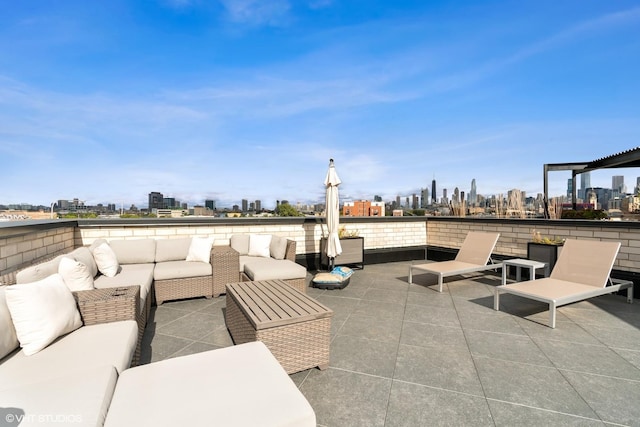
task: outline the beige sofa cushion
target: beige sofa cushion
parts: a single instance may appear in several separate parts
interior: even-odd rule
[[[166,280],[205,276],[212,276],[212,267],[210,263],[187,261],[169,261],[156,264],[153,275],[154,280]]]
[[[59,337],[77,329],[83,325],[73,295],[59,274],[54,274],[44,279],[33,283],[11,285],[6,288],[6,301],[22,351],[26,355],[34,355],[43,349]]]
[[[156,248],[155,261],[156,263],[168,261],[178,261],[186,259],[192,239],[190,238],[181,238],[179,239],[160,239],[156,241]]]
[[[149,426],[195,426],[199,425],[246,426],[316,427],[315,413],[306,399],[272,354],[262,342],[253,342],[225,348],[174,358],[129,369],[120,374],[104,427]]]
[[[89,290],[94,289],[94,276],[87,265],[70,257],[63,257],[60,261],[59,268],[59,272],[68,288],[72,291]]]
[[[277,260],[270,258],[252,257],[255,259],[251,259],[245,262],[244,267],[244,271],[251,280],[270,280],[279,279],[284,280],[306,278],[306,268],[289,260]]]
[[[237,234],[232,236],[230,240],[230,247],[238,252],[240,256],[248,255],[249,251],[249,242],[250,236],[247,234]]]
[[[108,243],[102,243],[102,244],[93,249],[92,253],[96,262],[99,271],[104,275],[110,277],[114,277],[119,271],[119,263],[117,257],[115,253]]]
[[[114,240],[109,242],[109,244],[115,253],[119,263],[122,264],[136,264],[151,263],[155,262],[156,246],[156,240],[152,239],[139,239],[137,240]]]
[[[23,351],[19,351],[5,360],[0,365],[0,390],[4,390],[24,384],[31,384],[71,374],[79,369],[85,369],[102,366],[113,366],[120,373],[129,367],[136,347],[138,331],[137,322],[130,320],[88,326],[84,326],[69,334],[60,338],[41,351],[31,356],[26,356]]]
[[[65,256],[76,260],[85,264],[91,273],[91,277],[95,277],[98,273],[98,269],[95,261],[90,249],[87,247],[79,247],[74,250]]]
[[[19,347],[19,343],[9,310],[6,304],[5,290],[5,286],[0,286],[0,359]]]
[[[102,275],[98,276],[94,281],[94,286],[100,289],[124,286],[140,285],[140,306],[141,310],[144,308],[146,300],[152,285],[154,268],[155,264],[151,263],[149,264],[127,264],[120,266],[120,272],[114,277],[109,277]]]
[[[58,273],[59,262],[63,255],[61,255],[49,261],[20,270],[16,275],[16,283],[20,284],[23,283],[32,283],[43,279],[54,274]]]
[[[22,419],[21,426],[37,425],[102,426],[104,422],[117,380],[117,373],[114,367],[104,365],[87,369],[80,369],[57,377],[31,384],[22,384],[6,390],[0,391],[0,401],[3,407],[1,425],[18,425],[11,423],[3,424],[8,420],[7,416],[12,415],[16,421]],[[41,417],[50,417],[41,421]]]
[[[280,260],[285,259],[288,240],[286,238],[278,236],[272,236],[270,247],[270,256],[276,259]]]

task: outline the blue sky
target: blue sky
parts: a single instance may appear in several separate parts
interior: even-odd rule
[[[542,191],[543,164],[591,160],[640,146],[640,9],[638,1],[528,1],[224,0],[94,1],[0,0],[0,161],[2,176],[0,203],[48,203],[76,197],[90,204],[111,203],[146,207],[148,192],[157,191],[193,205],[213,197],[221,207],[239,203],[241,199],[261,199],[267,208],[279,200],[321,202],[328,158],[334,158],[341,180],[342,199],[404,198],[437,180],[439,189],[468,191],[474,177],[480,194],[500,194],[516,187],[532,195]],[[610,187],[612,174],[623,174],[631,192],[640,170],[594,172],[591,181],[594,186]],[[550,194],[563,194],[570,173],[553,173]]]

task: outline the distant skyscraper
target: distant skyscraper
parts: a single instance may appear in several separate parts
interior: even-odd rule
[[[148,208],[149,210],[156,209],[162,209],[163,207],[164,197],[163,199],[163,194],[158,192],[151,192],[148,196]]]
[[[419,199],[417,195],[415,194],[413,194],[412,197],[412,209],[418,209],[419,205]]]
[[[401,198],[398,194],[398,196],[396,196],[396,206],[397,208],[401,207]]]
[[[262,210],[261,205],[261,200],[255,200],[255,209],[258,213],[259,212]]]
[[[624,176],[613,176],[612,179],[612,189],[615,193],[616,190],[619,193],[624,193],[627,191],[626,190],[624,182]]]
[[[476,181],[474,177],[471,182],[471,188],[468,199],[468,204],[471,205],[476,205],[477,203],[477,194]]]
[[[572,193],[573,187],[572,189],[573,183],[573,182],[572,178],[568,178],[570,179],[567,179],[567,188],[566,195],[567,199],[571,201],[572,199]]]
[[[421,189],[421,203],[420,207],[423,208],[423,209],[428,207],[429,201],[429,192],[428,188],[425,188]]]
[[[374,202],[382,202],[382,197],[378,195],[374,195]]]
[[[248,210],[248,200],[246,199],[242,199],[241,204],[242,210],[243,212],[247,212]]]
[[[208,199],[210,200],[205,200],[205,207],[213,211],[216,210],[216,205],[215,200],[212,200]]]
[[[435,177],[432,181],[431,196],[432,204],[436,204],[437,203],[436,192],[436,182]]]

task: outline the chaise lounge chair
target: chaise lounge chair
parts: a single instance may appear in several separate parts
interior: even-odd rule
[[[493,262],[487,264],[499,237],[499,233],[475,232],[469,232],[466,237],[459,251],[454,260],[450,261],[437,262],[411,265],[409,269],[408,282],[412,284],[413,270],[417,270],[421,272],[434,274],[438,276],[438,291],[442,293],[443,285],[443,278],[445,277],[493,269],[497,269],[502,267],[502,263],[494,264]]]
[[[501,292],[509,293],[549,304],[550,318],[549,326],[555,329],[556,317],[556,308],[563,305],[618,291],[627,288],[627,301],[631,304],[633,296],[633,283],[629,281],[610,279],[609,276],[621,244],[617,242],[612,242],[579,240],[567,240],[553,269],[549,278],[534,280],[499,286],[495,288],[494,309],[499,311],[499,296]]]

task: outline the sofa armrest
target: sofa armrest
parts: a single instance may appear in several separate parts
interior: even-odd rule
[[[97,324],[128,320],[137,320],[137,311],[139,307],[140,291],[139,285],[110,288],[97,289],[73,292],[82,319],[83,325],[87,326]]]
[[[285,255],[285,259],[295,262],[296,258],[296,242],[295,240],[287,239],[287,246]]]
[[[216,297],[226,292],[226,283],[239,282],[240,265],[238,252],[229,246],[213,246],[212,248],[210,261],[212,266],[213,282],[213,297]]]

